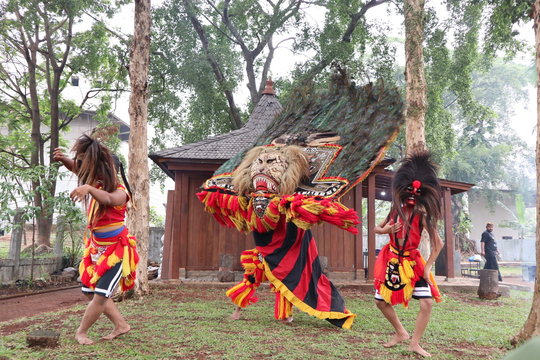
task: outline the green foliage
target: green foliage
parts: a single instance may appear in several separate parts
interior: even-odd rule
[[[21,212],[21,219],[24,223],[30,222],[42,212],[42,208],[35,206],[35,198],[36,192],[42,196],[44,201],[50,204],[54,203],[55,199],[47,190],[47,183],[43,183],[33,191],[31,184],[36,181],[50,178],[50,172],[56,172],[57,168],[38,166],[31,168],[20,168],[16,166],[10,167],[1,166],[0,162],[0,221],[4,223],[7,231],[11,231],[13,225],[13,219],[17,211]]]
[[[513,211],[507,207],[501,202],[499,200],[498,204],[505,209],[514,217],[514,221],[509,221],[505,223],[501,223],[499,226],[503,227],[507,227],[518,231],[518,235],[521,239],[525,237],[525,235],[534,236],[536,228],[536,224],[535,209],[526,209],[524,198],[522,194],[516,194],[515,199],[515,211]]]
[[[152,206],[151,208],[150,206],[150,214],[149,214],[151,226],[164,228],[165,224],[165,217],[157,212],[156,208]]]
[[[351,14],[356,13],[364,3],[360,1],[327,1],[305,4],[300,1],[272,5],[250,0],[230,2],[227,18],[235,32],[225,22],[219,12],[223,10],[223,3],[214,7],[207,4],[191,2],[193,11],[198,18],[204,19],[203,28],[208,38],[210,51],[225,79],[225,86],[218,84],[212,67],[182,3],[173,1],[166,1],[153,12],[153,43],[154,55],[151,68],[152,88],[149,117],[159,132],[159,136],[153,140],[153,149],[159,149],[167,140],[175,144],[192,142],[232,129],[230,115],[231,110],[223,95],[224,90],[240,91],[238,87],[242,81],[249,80],[248,86],[259,86],[251,82],[250,75],[256,77],[257,83],[270,65],[272,58],[268,55],[277,45],[268,39],[287,36],[282,46],[290,44],[293,53],[313,53],[306,60],[298,62],[298,72],[290,78],[280,80],[275,84],[283,95],[291,88],[291,79],[300,79],[305,72],[322,61],[335,61],[347,64],[353,74],[362,80],[384,78],[390,81],[395,71],[393,64],[395,49],[382,34],[385,30],[375,22],[369,24],[362,18],[348,42],[341,39],[351,20]],[[326,9],[325,23],[322,29],[302,16],[302,10],[309,8]],[[249,103],[241,109],[244,120],[256,101],[250,91]],[[328,74],[325,69],[318,73],[318,79],[326,79]],[[253,73],[241,70],[245,66],[250,67],[253,59]],[[365,47],[369,39],[374,40],[369,50]]]
[[[219,64],[221,70],[227,80],[225,89],[216,82],[212,67],[208,62],[203,48],[181,2],[175,1],[167,1],[153,12],[153,26],[152,53],[157,55],[152,56],[152,64],[150,68],[151,100],[149,104],[149,119],[160,134],[153,139],[152,148],[158,148],[168,141],[176,144],[193,142],[214,134],[225,132],[232,129],[229,111],[226,100],[222,95],[222,90],[235,90],[242,77],[242,72],[238,65],[241,61],[240,53],[220,31],[209,24],[204,29],[209,35],[211,52]],[[197,7],[197,13],[203,13],[213,21],[220,22],[219,17],[210,9]],[[240,25],[245,28],[246,14],[240,13]],[[236,2],[241,6],[245,6],[245,2]]]
[[[40,209],[26,212],[31,217],[37,217],[37,223],[51,222],[55,203],[54,195],[58,173],[56,164],[48,168],[55,147],[65,145],[65,141],[61,140],[62,133],[69,129],[69,123],[84,110],[95,109],[97,122],[104,122],[111,107],[112,95],[100,96],[104,93],[117,92],[126,82],[125,60],[127,52],[127,46],[112,44],[110,34],[101,21],[97,21],[89,27],[81,24],[88,13],[95,18],[112,15],[124,1],[93,1],[70,0],[53,2],[36,0],[10,0],[2,6],[0,33],[0,82],[2,89],[0,96],[0,127],[7,129],[0,136],[0,169],[15,169],[9,179],[16,184],[11,190],[2,192],[2,202],[25,202]],[[77,75],[95,84],[79,103],[64,98],[63,94],[72,75]],[[25,182],[31,183],[24,196],[15,194],[26,186]],[[8,212],[3,212],[5,217],[13,216]],[[50,234],[40,233],[40,238]],[[41,231],[47,227],[38,226]]]

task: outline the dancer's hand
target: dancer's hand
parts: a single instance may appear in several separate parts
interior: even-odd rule
[[[431,266],[426,266],[424,269],[423,279],[429,284],[427,285],[432,285],[431,279],[430,278],[431,270]]]
[[[62,149],[60,148],[55,148],[53,152],[53,160],[61,162],[63,162],[64,157],[65,159],[65,154],[64,154]]]
[[[91,190],[91,186],[87,184],[80,186],[75,189],[71,192],[70,197],[74,202],[81,201],[83,200],[90,191]]]
[[[389,221],[382,229],[383,231],[381,232],[388,234],[395,233],[399,231],[401,229],[402,225],[401,223],[394,223],[393,221]]]

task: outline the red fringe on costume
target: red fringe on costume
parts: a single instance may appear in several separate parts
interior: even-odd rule
[[[279,291],[272,285],[272,289],[275,293],[274,317],[274,319],[281,320],[285,320],[292,316],[292,311],[293,313],[292,306],[293,304]]]
[[[213,215],[220,224],[230,227],[234,227],[243,232],[248,233],[253,231],[264,232],[275,230],[281,215],[285,215],[287,222],[292,222],[301,229],[307,230],[313,225],[323,222],[327,222],[355,234],[359,231],[356,227],[359,222],[358,216],[355,210],[349,209],[340,203],[331,199],[319,199],[298,194],[280,197],[276,195],[269,196],[269,203],[263,218],[257,216],[253,208],[253,196],[249,198],[226,192],[216,186],[197,193],[198,198],[205,206],[205,210]]]
[[[136,238],[128,233],[128,229],[124,228],[122,232],[116,236],[109,238],[97,238],[93,236],[89,238],[85,238],[85,248],[79,268],[82,283],[90,289],[94,289],[99,279],[110,269],[120,262],[122,262],[122,277],[120,281],[120,290],[125,291],[134,287],[136,275],[136,268],[139,258],[136,249]],[[106,250],[100,257],[96,263],[92,263],[91,254],[96,249],[92,246],[92,242],[96,246],[107,246]]]
[[[386,244],[381,250],[376,260],[374,268],[374,284],[375,288],[384,299],[388,303],[392,305],[401,304],[407,307],[412,295],[415,285],[423,277],[425,261],[417,248],[405,252],[405,256],[400,258],[393,252],[390,244]],[[399,272],[402,279],[402,282],[406,284],[404,288],[399,290],[393,291],[387,288],[384,283],[389,261],[399,263]],[[430,274],[430,280],[431,284],[428,284],[431,290],[432,295],[436,302],[441,302],[442,298],[435,280],[433,274]]]
[[[266,281],[266,277],[264,271],[264,266],[259,257],[259,252],[255,249],[242,251],[240,261],[245,271],[243,276],[243,280],[238,284],[230,288],[225,294],[230,297],[234,304],[242,308],[244,308],[249,305],[256,303],[259,299],[255,296],[255,292],[262,282]]]

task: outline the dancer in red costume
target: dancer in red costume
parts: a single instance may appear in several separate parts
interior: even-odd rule
[[[251,250],[242,261],[245,271],[244,280],[226,293],[236,306],[232,318],[240,317],[240,309],[256,301],[255,290],[263,280],[268,280],[276,294],[275,318],[286,321],[290,320],[293,306],[304,312],[343,328],[350,328],[356,315],[349,311],[338,291],[322,271],[317,248],[311,229],[313,225],[326,222],[352,233],[357,233],[359,220],[356,212],[340,203],[345,194],[363,181],[383,158],[386,150],[397,134],[403,121],[403,104],[398,89],[386,88],[383,82],[358,86],[348,78],[345,70],[337,65],[326,90],[310,81],[303,81],[289,93],[289,101],[254,143],[255,147],[232,158],[223,164],[204,185],[198,197],[208,211],[222,224],[253,235],[257,254]]]
[[[79,186],[71,192],[70,196],[73,201],[87,201],[89,194],[91,198],[88,204],[88,227],[91,235],[85,237],[85,248],[79,269],[83,286],[82,291],[90,300],[75,336],[79,344],[93,344],[87,333],[89,329],[101,315],[105,314],[114,326],[113,332],[101,339],[109,340],[128,332],[130,328],[111,298],[118,283],[122,292],[134,286],[136,265],[138,261],[134,237],[129,234],[124,222],[127,202],[130,198],[129,186],[125,178],[123,168],[118,158],[111,154],[108,148],[92,137],[84,135],[75,142],[72,151],[76,153],[73,159],[66,157],[58,147],[54,152],[54,160],[59,161],[78,176]],[[128,190],[117,181],[117,169],[120,169]]]
[[[324,221],[356,234],[358,221],[356,212],[333,200],[304,195],[297,192],[298,185],[309,176],[309,163],[303,148],[296,146],[272,146],[253,147],[232,175],[217,176],[207,181],[203,191],[197,194],[207,210],[222,224],[235,227],[239,230],[253,233],[256,249],[242,252],[241,262],[246,271],[242,282],[229,290],[227,294],[236,306],[233,319],[240,318],[240,309],[256,302],[255,291],[261,282],[268,280],[276,296],[274,315],[276,319],[288,322],[292,320],[293,305],[305,313],[327,321],[336,326],[350,329],[356,315],[347,310],[343,299],[336,288],[322,272],[315,241],[310,230],[310,226]],[[230,179],[233,187],[216,185],[222,181],[226,185]]]
[[[443,245],[436,227],[436,222],[441,218],[440,205],[441,192],[435,166],[431,163],[427,152],[413,154],[405,159],[395,173],[392,184],[392,208],[386,219],[374,228],[377,234],[389,234],[390,242],[381,249],[375,264],[374,281],[376,292],[375,297],[377,306],[395,329],[395,335],[383,346],[391,347],[410,338],[409,334],[401,323],[392,305],[401,304],[407,307],[411,297],[420,300],[420,310],[416,320],[414,332],[409,345],[409,350],[427,357],[431,355],[420,346],[419,342],[429,322],[433,299],[438,302],[442,301],[440,294],[431,271],[432,266],[441,250]],[[427,229],[431,242],[431,253],[426,262],[418,250],[423,229]]]

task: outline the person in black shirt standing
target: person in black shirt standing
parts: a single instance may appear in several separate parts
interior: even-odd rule
[[[484,269],[490,269],[498,271],[498,280],[502,282],[502,277],[499,268],[497,260],[497,256],[499,253],[496,245],[495,238],[492,232],[494,227],[493,223],[486,223],[486,231],[483,232],[481,238],[481,255],[485,257],[486,261]]]

